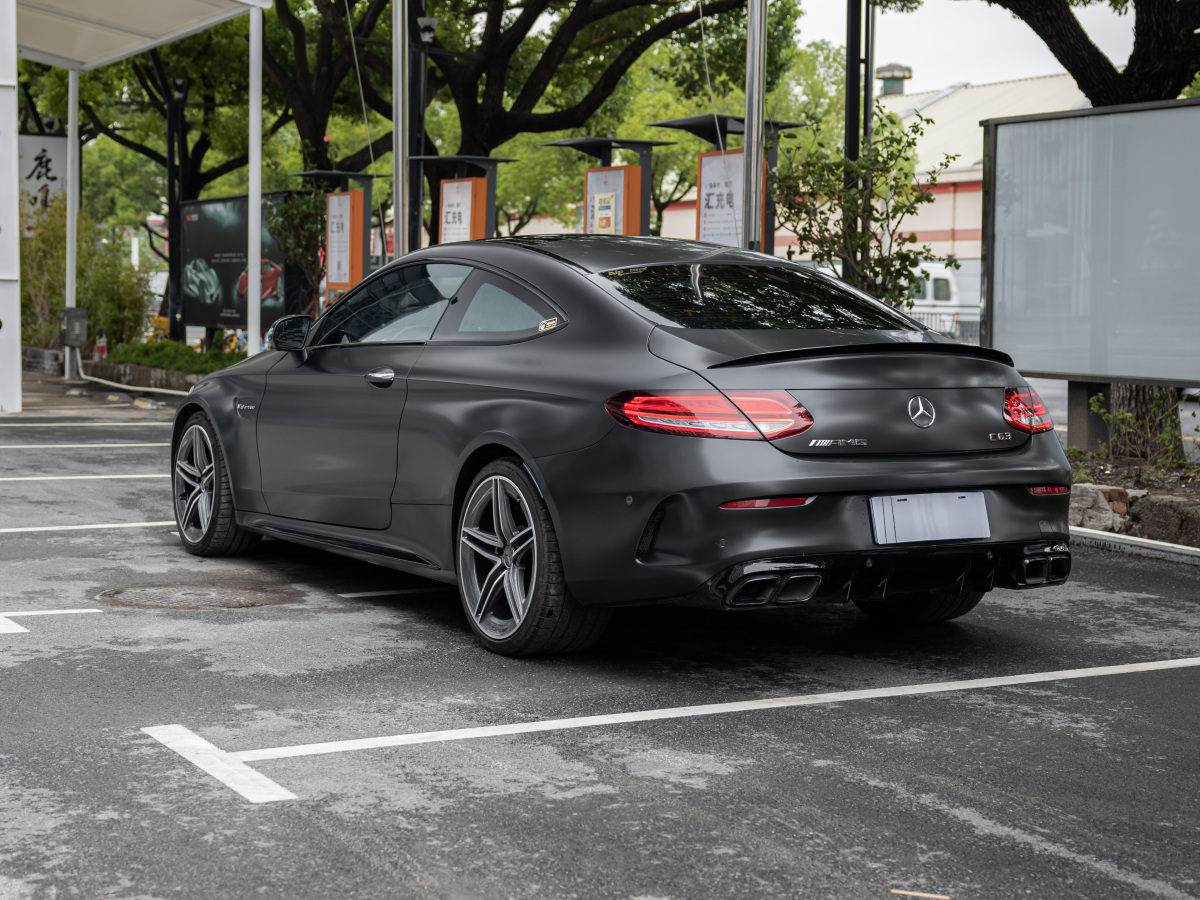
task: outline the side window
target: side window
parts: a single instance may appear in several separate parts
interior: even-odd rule
[[[432,263],[411,266],[387,272],[364,285],[337,303],[319,323],[309,346],[396,342],[421,342],[429,339],[449,304],[472,270],[469,266]]]
[[[558,312],[528,290],[500,276],[477,269],[464,287],[456,303],[437,329],[435,340],[490,342],[517,340],[557,328],[565,322]]]
[[[926,279],[923,275],[912,288],[912,295],[913,299],[922,300],[926,299],[927,295]]]
[[[951,290],[949,280],[944,278],[935,278],[933,281],[933,299],[936,301],[949,301],[951,298]]]

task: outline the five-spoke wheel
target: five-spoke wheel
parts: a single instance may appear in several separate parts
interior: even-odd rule
[[[202,556],[228,556],[244,553],[258,543],[260,536],[237,525],[231,488],[221,446],[211,422],[203,412],[195,412],[184,423],[173,446],[172,459],[172,476],[175,516],[181,542],[188,552]]]
[[[581,606],[567,591],[554,528],[542,498],[518,459],[499,459],[478,471],[467,493],[459,516],[457,559],[460,593],[465,611],[477,638],[489,649],[509,656],[567,652],[587,647],[600,637],[611,615],[610,609]]]
[[[466,504],[460,529],[459,570],[468,610],[479,629],[492,638],[505,639],[518,629],[528,611],[537,576],[537,546],[530,507],[518,486],[509,478],[497,473],[478,483]]]
[[[177,446],[174,470],[174,488],[176,519],[182,536],[192,543],[200,542],[209,528],[213,509],[214,478],[215,470],[212,442],[200,423],[188,426]]]

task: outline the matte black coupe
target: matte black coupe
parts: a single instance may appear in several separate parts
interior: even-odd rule
[[[993,587],[1023,588],[1062,583],[1070,573],[1068,516],[1070,469],[1042,402],[1002,351],[962,345],[827,276],[774,257],[694,242],[632,237],[567,236],[519,238],[437,246],[405,256],[372,275],[318,318],[287,316],[272,326],[268,351],[199,381],[178,410],[171,448],[175,509],[182,546],[202,557],[243,553],[265,534],[456,585],[479,642],[500,654],[519,655],[579,650],[598,639],[617,605],[669,603],[735,611],[848,601],[880,621],[909,624],[942,621],[966,614]]]

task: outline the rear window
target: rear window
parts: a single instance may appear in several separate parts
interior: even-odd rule
[[[834,280],[810,271],[767,265],[713,264],[644,266],[601,273],[624,297],[671,325],[688,328],[744,330],[831,329],[920,331],[920,327],[885,305]]]

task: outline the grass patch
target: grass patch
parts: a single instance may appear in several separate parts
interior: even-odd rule
[[[182,342],[163,340],[146,343],[122,344],[113,349],[108,355],[106,361],[116,364],[135,364],[178,371],[190,374],[208,374],[225,368],[247,358],[246,352],[226,352],[215,348],[203,354]]]

